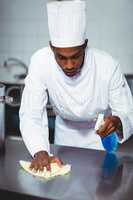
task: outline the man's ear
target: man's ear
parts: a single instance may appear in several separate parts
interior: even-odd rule
[[[56,52],[56,46],[55,48],[52,44],[50,40],[49,43],[50,47],[54,54],[55,56]]]
[[[88,43],[88,39],[86,39],[84,44],[84,48],[86,48]]]
[[[52,45],[51,41],[49,41],[49,44],[52,51],[54,51],[54,47]]]

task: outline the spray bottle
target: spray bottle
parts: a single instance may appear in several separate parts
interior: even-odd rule
[[[107,136],[106,136],[102,138],[101,136],[101,140],[104,148],[108,153],[112,153],[117,150],[118,144],[118,137],[116,133],[117,132],[113,132]],[[98,118],[95,126],[95,130],[97,130],[101,127],[100,126],[104,124],[104,114],[102,113],[101,112],[98,116]]]

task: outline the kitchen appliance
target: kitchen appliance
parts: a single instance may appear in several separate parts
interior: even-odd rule
[[[24,62],[17,58],[7,58],[3,63],[3,64],[0,68],[0,82],[4,84],[5,90],[4,92],[6,97],[8,97],[12,98],[12,101],[6,101],[5,106],[4,112],[5,116],[5,121],[4,119],[5,127],[5,131],[6,135],[20,136],[19,123],[19,111],[22,93],[24,85],[24,79],[26,76],[28,72],[28,68],[26,64]]]
[[[22,94],[24,88],[24,84],[15,84],[7,83],[8,82],[0,84],[4,86],[4,91],[2,91],[2,95],[6,96],[6,102],[3,103],[5,104],[1,104],[1,105],[3,109],[2,117],[0,117],[3,121],[2,124],[4,125],[4,129],[2,128],[0,129],[4,130],[3,133],[5,133],[6,136],[21,136],[21,133],[19,127],[19,111],[21,102]],[[49,137],[50,143],[54,143],[54,134],[55,118],[55,114],[53,111],[52,107],[49,102],[49,100],[48,99],[47,109],[48,117],[49,133]],[[4,115],[4,119],[3,117]]]
[[[5,107],[5,127],[6,135],[20,136],[19,121],[19,112],[21,100],[23,88],[24,88],[24,84],[14,84],[6,83],[5,86],[5,95],[13,99],[10,101],[6,102]]]
[[[125,77],[130,88],[130,89],[133,96],[133,74],[126,74]]]
[[[13,100],[12,97],[9,97],[5,95],[5,85],[1,83],[0,84],[0,154],[3,153],[5,148],[4,149],[5,145],[4,147],[5,143],[5,104],[10,102],[10,104]]]
[[[4,116],[5,112],[5,105],[4,98],[5,90],[5,86],[2,84],[0,84],[0,152],[1,154],[4,150],[5,135],[5,125],[4,127],[5,123],[5,114]]]

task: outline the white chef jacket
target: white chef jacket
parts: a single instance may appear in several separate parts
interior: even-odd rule
[[[49,46],[38,51],[32,56],[28,74],[25,80],[25,87],[23,92],[20,110],[20,128],[23,139],[29,151],[32,155],[41,150],[46,150],[50,153],[48,135],[48,122],[46,110],[46,106],[48,98],[46,90],[48,90],[50,101],[56,113],[55,134],[55,144],[61,145],[81,147],[86,148],[103,149],[100,138],[94,131],[95,120],[99,112],[104,112],[110,107],[113,115],[119,116],[122,122],[124,138],[119,142],[123,142],[128,139],[133,132],[133,99],[129,88],[125,79],[120,70],[118,62],[114,60],[111,56],[104,52],[90,47],[86,48],[84,63],[81,71],[78,75],[71,77],[66,76],[55,60],[54,55]]]

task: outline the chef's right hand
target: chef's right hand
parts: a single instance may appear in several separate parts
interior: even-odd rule
[[[62,163],[57,157],[51,156],[50,157],[46,151],[40,151],[35,154],[30,166],[31,171],[33,169],[36,171],[43,171],[43,170],[45,166],[47,170],[50,171],[51,171],[51,167],[50,164],[55,162],[56,163],[61,167],[62,165]]]

